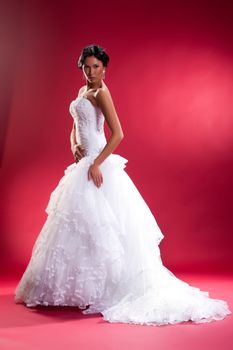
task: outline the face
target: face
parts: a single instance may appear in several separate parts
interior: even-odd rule
[[[87,56],[82,67],[83,72],[86,79],[86,80],[92,84],[93,84],[97,83],[103,79],[105,67],[103,65],[102,61],[98,60],[95,56]]]

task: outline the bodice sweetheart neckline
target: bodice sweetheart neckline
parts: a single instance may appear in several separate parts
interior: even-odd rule
[[[91,105],[95,108],[99,108],[97,109],[101,110],[100,107],[96,106],[98,105],[95,106],[88,97],[86,97],[82,95],[83,96],[79,95],[81,96],[77,96],[76,100],[79,98],[84,98],[84,99],[89,101]]]

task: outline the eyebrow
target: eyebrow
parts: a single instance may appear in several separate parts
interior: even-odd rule
[[[93,65],[100,65],[98,63],[94,63]],[[84,66],[88,66],[89,68],[89,65],[85,64],[84,65]]]

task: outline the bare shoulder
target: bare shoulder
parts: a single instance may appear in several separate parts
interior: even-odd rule
[[[86,85],[85,85],[81,87],[78,92],[78,96],[82,95],[84,92],[86,88]]]
[[[101,104],[112,103],[112,99],[111,94],[109,90],[106,85],[102,87],[97,89],[96,94],[95,92],[95,97],[98,104]]]
[[[124,135],[122,130],[118,116],[112,99],[111,94],[109,90],[105,84],[102,84],[104,85],[97,89],[96,94],[96,101],[104,116],[109,128],[110,128],[111,132],[117,135],[122,139]]]
[[[96,101],[98,106],[101,110],[105,117],[105,118],[108,122],[109,126],[113,123],[115,123],[118,118],[116,110],[111,94],[109,90],[106,86],[102,86],[102,87],[98,89],[98,93],[96,95]]]

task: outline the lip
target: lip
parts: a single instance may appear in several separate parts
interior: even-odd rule
[[[92,79],[96,77],[88,77]]]

